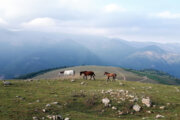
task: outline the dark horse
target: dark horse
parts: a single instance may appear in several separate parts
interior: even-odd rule
[[[83,76],[84,74],[83,79],[87,79],[87,78],[89,75],[91,80],[93,78],[95,81],[95,73],[92,71],[81,71],[80,73],[80,77],[83,73]]]
[[[117,74],[113,73],[104,72],[106,73],[103,74],[107,76],[107,82],[111,76],[112,77],[114,81],[116,78]]]

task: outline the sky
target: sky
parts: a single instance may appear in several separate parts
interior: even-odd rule
[[[149,42],[173,43],[180,42],[180,6],[179,8],[180,2],[179,0],[0,0],[0,29],[4,29],[15,32],[20,31],[34,31],[49,32],[74,35],[86,35],[101,36],[111,38],[118,38],[130,41]]]

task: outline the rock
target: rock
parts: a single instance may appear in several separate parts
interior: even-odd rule
[[[35,116],[34,115],[33,120],[37,120],[39,119]]]
[[[58,102],[54,102],[50,104],[56,105],[59,104]]]
[[[114,106],[113,105],[112,110],[116,110],[118,109]]]
[[[47,104],[46,107],[50,107],[51,105],[52,104]]]
[[[47,118],[51,120],[63,120],[62,116],[60,115],[48,115]]]
[[[71,119],[67,117],[63,120],[69,120]]]
[[[162,110],[166,109],[165,108],[165,106],[160,106],[159,108]]]
[[[47,109],[42,109],[42,110],[44,113],[47,112]]]
[[[151,114],[153,112],[149,111],[147,111],[145,112]]]
[[[156,116],[157,120],[159,118],[164,118],[164,116],[159,114],[157,115]]]
[[[124,113],[123,112],[119,110],[118,113],[119,115],[123,115]]]
[[[40,100],[36,100],[36,102],[40,102]]]
[[[120,86],[124,86],[124,84],[120,82],[119,84]]]
[[[133,110],[137,112],[139,112],[141,109],[141,107],[137,104],[133,106]]]
[[[106,106],[108,106],[110,102],[111,101],[107,98],[103,98],[105,99],[102,99],[102,103]]]
[[[148,98],[144,98],[142,99],[142,103],[146,105],[147,107],[151,107],[151,101],[149,97]]]
[[[166,103],[167,106],[171,105],[169,104],[171,103]]]
[[[83,85],[86,83],[84,82],[79,83],[82,85]]]
[[[75,82],[74,78],[73,80],[72,78],[71,82]]]

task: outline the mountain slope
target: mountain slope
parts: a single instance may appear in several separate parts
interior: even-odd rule
[[[0,87],[0,93],[1,97],[0,102],[0,111],[1,120],[31,120],[35,117],[39,119],[49,119],[48,116],[56,115],[60,115],[64,118],[67,117],[73,120],[117,120],[121,119],[126,120],[139,120],[143,119],[154,120],[158,114],[164,116],[163,120],[179,120],[180,116],[180,107],[179,103],[180,99],[180,88],[179,86],[155,84],[125,81],[121,80],[113,82],[107,82],[103,79],[89,80],[75,79],[75,81],[71,82],[72,79],[49,79],[45,80],[44,79],[40,80],[15,80],[9,81],[14,85],[7,86],[5,87],[1,82]],[[149,98],[152,103],[150,107],[148,107],[142,103],[142,98]],[[106,107],[102,102],[103,98],[108,98],[110,101]],[[134,112],[136,111],[132,109],[134,105],[139,105],[141,108],[139,112]]]
[[[102,79],[106,80],[106,78],[108,77],[104,76],[104,72],[116,73],[117,74],[117,78],[118,80],[135,81],[143,82],[148,83],[157,83],[173,85],[178,85],[180,84],[180,80],[169,75],[165,73],[159,71],[153,70],[147,70],[139,71],[128,69],[123,69],[118,67],[102,66],[75,66],[77,67],[72,67],[60,69],[49,71],[51,72],[44,73],[33,78],[38,79],[58,79],[63,78],[59,76],[59,72],[61,71],[68,70],[75,70],[76,74],[73,78],[81,78],[83,77],[79,75],[80,70],[81,71],[90,70],[90,71],[94,71],[96,75],[96,79]]]

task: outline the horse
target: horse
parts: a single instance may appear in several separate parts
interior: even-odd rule
[[[91,80],[93,78],[95,81],[95,73],[92,71],[81,71],[80,73],[80,77],[83,73],[84,74],[83,79],[86,79],[87,81],[87,78],[89,75]]]
[[[116,78],[117,74],[113,73],[104,72],[106,73],[103,74],[107,76],[107,82],[111,76],[112,77],[114,81]]]
[[[59,72],[59,76],[63,75],[64,76],[74,76],[75,75],[75,71],[73,70],[64,70],[66,71],[61,71]]]

